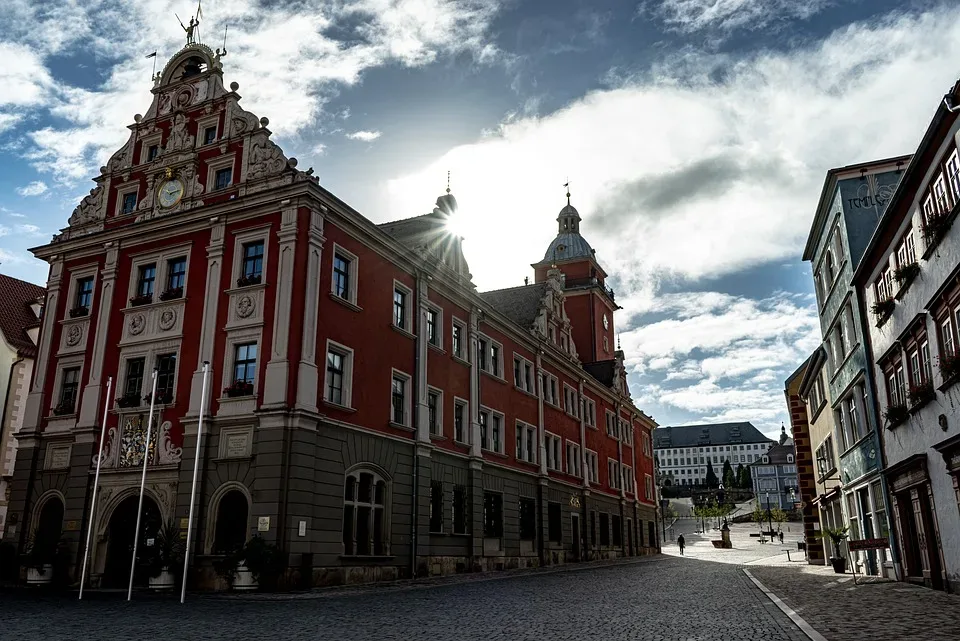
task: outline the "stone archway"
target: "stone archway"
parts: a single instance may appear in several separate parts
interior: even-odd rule
[[[103,588],[124,588],[128,586],[137,516],[139,496],[135,494],[124,499],[114,508],[106,529],[107,540],[105,561],[101,584]],[[150,540],[156,537],[162,522],[159,508],[153,499],[145,495],[143,499],[143,505],[138,546],[138,561],[145,558]],[[145,584],[148,578],[145,570],[140,568],[139,563],[134,579],[135,584]]]

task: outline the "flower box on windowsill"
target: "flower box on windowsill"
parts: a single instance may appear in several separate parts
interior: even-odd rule
[[[871,312],[877,317],[877,327],[882,326],[894,311],[896,303],[891,297],[874,303],[871,308]]]
[[[158,393],[156,400],[156,404],[170,404],[173,400],[173,394],[168,392],[169,393]],[[146,403],[150,403],[152,394],[148,394],[142,398]]]
[[[229,398],[236,398],[246,396],[253,396],[253,385],[254,384],[242,381],[236,381],[230,386],[223,388],[223,394]]]
[[[912,282],[920,273],[920,267],[917,262],[913,262],[896,269],[894,273],[894,277],[900,286],[895,298],[901,299]]]
[[[133,297],[129,299],[130,306],[134,307],[149,304],[153,302],[153,295],[139,295]]]
[[[89,315],[89,307],[85,306],[77,306],[70,310],[69,313],[70,318],[76,318],[85,317]]]
[[[926,247],[923,256],[925,259],[932,253],[951,226],[953,217],[952,213],[938,213],[929,217],[921,227],[921,231]]]
[[[61,403],[53,408],[52,412],[54,416],[64,416],[72,414],[75,412],[75,408],[74,403]]]
[[[183,287],[179,287],[166,290],[159,295],[160,301],[167,301],[172,300],[179,299],[183,297]]]
[[[128,394],[116,399],[117,406],[121,408],[135,408],[140,406],[141,400],[138,394]]]
[[[936,394],[931,383],[927,382],[910,388],[908,393],[908,397],[910,405],[909,412],[913,415],[926,404],[935,399]]]
[[[948,354],[941,358],[939,366],[944,383],[939,388],[940,391],[944,391],[960,380],[960,354]]]
[[[910,415],[906,405],[889,405],[884,412],[884,416],[888,423],[888,429],[893,429],[907,421]]]
[[[262,279],[261,275],[253,275],[249,276],[242,276],[237,279],[237,287],[245,287],[253,285],[258,285],[261,283]]]

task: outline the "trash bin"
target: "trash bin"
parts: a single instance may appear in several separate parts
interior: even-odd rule
[[[798,550],[802,551],[806,549],[806,542],[804,541],[799,541],[797,542]]]

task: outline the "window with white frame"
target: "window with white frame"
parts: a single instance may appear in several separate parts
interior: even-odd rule
[[[562,471],[562,438],[546,431],[545,435],[546,457],[546,467],[551,470]]]
[[[503,348],[501,344],[485,336],[480,336],[478,339],[478,368],[482,371],[495,376],[499,378],[503,377],[502,366],[503,368],[502,357]]]
[[[331,293],[338,298],[356,305],[357,303],[358,258],[341,246],[334,244],[331,285]]]
[[[258,346],[256,342],[242,343],[234,345],[234,383],[240,382],[251,387],[254,383],[256,376],[257,358]]]
[[[442,423],[442,409],[443,405],[442,398],[442,390],[429,386],[427,396],[428,422],[429,430],[432,435],[440,436],[443,434]]]
[[[136,209],[138,201],[138,196],[139,184],[131,184],[133,185],[122,186],[118,189],[117,206],[117,215],[123,215],[132,214]]]
[[[426,312],[426,327],[428,344],[442,349],[442,310],[434,306],[429,306]]]
[[[960,158],[958,158],[958,152],[955,148],[950,155],[946,163],[946,171],[953,202],[960,202]]]
[[[502,345],[495,341],[490,340],[490,359],[489,364],[490,368],[489,372],[498,377],[503,378]]]
[[[643,454],[647,456],[651,456],[651,447],[650,434],[645,431],[642,434],[642,450]]]
[[[950,209],[946,191],[946,186],[943,174],[941,173],[936,176],[933,183],[933,193],[937,203],[938,207],[941,212],[948,212]]]
[[[481,434],[481,447],[487,450],[502,454],[504,450],[503,415],[499,413],[486,409],[482,409],[479,413],[479,419]]]
[[[66,367],[61,370],[59,386],[58,403],[53,409],[54,415],[65,415],[74,413],[76,409],[76,403],[79,389],[81,369],[78,365],[74,367]]]
[[[632,494],[635,494],[635,488],[633,470],[632,466],[624,465],[623,464],[622,469],[623,486],[626,491]]]
[[[645,498],[648,500],[654,500],[653,485],[653,478],[649,475],[644,475],[645,485]]]
[[[235,154],[231,153],[219,157],[207,163],[207,177],[206,186],[208,192],[214,192],[220,190],[226,189],[233,184],[233,169],[235,162]]]
[[[560,403],[559,392],[559,379],[555,376],[546,372],[544,375],[544,396],[546,402],[554,406],[559,407]]]
[[[622,487],[621,480],[621,474],[620,465],[618,461],[614,459],[608,459],[608,483],[610,488],[615,489],[619,489]]]
[[[583,395],[584,411],[584,419],[587,426],[595,428],[596,426],[596,405],[595,401]]]
[[[412,321],[411,316],[411,308],[412,290],[397,281],[394,281],[393,296],[393,325],[408,332],[412,331],[411,326]]]
[[[598,466],[598,456],[597,452],[587,449],[585,452],[585,473],[587,481],[595,484],[599,483]]]
[[[462,360],[466,361],[468,357],[466,350],[466,325],[458,319],[453,318],[451,328],[452,344],[451,348],[454,356]]]
[[[410,397],[411,377],[407,374],[393,369],[391,385],[390,421],[396,425],[410,426]]]
[[[327,349],[325,391],[324,397],[327,402],[345,407],[351,407],[352,385],[353,350],[347,347],[328,340]]]
[[[566,470],[567,474],[580,478],[582,473],[581,466],[581,456],[579,444],[570,441],[566,441]]]
[[[518,354],[514,354],[514,378],[516,387],[528,393],[532,394],[536,394],[534,371],[534,364],[529,360]]]
[[[605,410],[605,415],[606,435],[616,438],[616,431],[617,427],[615,414],[609,410]]]
[[[516,456],[517,460],[524,461],[531,463],[536,463],[537,443],[536,435],[537,427],[517,420],[516,427]]]
[[[388,525],[388,481],[372,470],[359,469],[346,475],[343,506],[343,525],[342,538],[345,556],[377,556],[389,554],[390,532]]]
[[[454,406],[454,414],[453,418],[454,424],[454,440],[460,443],[468,443],[469,437],[468,403],[464,400],[460,399],[455,399]]]
[[[623,438],[625,444],[632,446],[633,442],[633,435],[632,422],[629,420],[621,420],[621,434]]]

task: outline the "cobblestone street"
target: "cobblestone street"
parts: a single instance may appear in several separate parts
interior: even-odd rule
[[[173,639],[300,639],[331,638],[341,641],[376,639],[472,640],[609,639],[676,641],[800,641],[810,639],[743,573],[746,568],[828,641],[933,639],[937,641],[960,639],[960,598],[898,583],[853,586],[849,575],[837,577],[827,568],[813,568],[786,556],[785,550],[796,547],[796,533],[787,536],[784,545],[761,545],[750,539],[744,527],[734,528],[735,550],[715,550],[708,541],[718,535],[697,536],[689,522],[680,522],[674,531],[686,530],[687,554],[680,558],[675,544],[668,542],[663,556],[584,568],[553,568],[541,571],[461,576],[428,583],[334,589],[288,595],[190,595],[184,607],[173,598],[137,593],[128,605],[119,593],[89,593],[90,598],[79,604],[74,593],[57,598],[23,591],[4,594],[0,636],[5,641],[28,639],[125,639],[142,637],[145,630]]]

